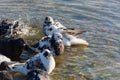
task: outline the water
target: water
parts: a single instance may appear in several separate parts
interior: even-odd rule
[[[69,47],[65,48],[65,50],[64,54],[60,56],[55,58],[56,60],[56,67],[52,73],[50,75],[50,79],[53,80],[120,80],[120,28],[120,0],[59,0],[61,1],[55,0],[0,0],[0,17],[2,18],[6,18],[17,19],[21,18],[21,20],[28,24],[28,27],[33,28],[31,33],[35,33],[34,29],[37,33],[31,36],[19,36],[26,39],[28,43],[33,43],[40,39],[43,35],[40,31],[40,26],[42,26],[43,21],[46,16],[51,16],[62,23],[63,24],[67,27],[73,27],[87,30],[87,32],[81,35],[80,34],[80,38],[87,40],[90,44],[87,48],[73,47]],[[28,54],[23,53],[23,55],[22,59],[29,57]],[[25,76],[21,76],[19,79],[15,78],[17,80],[21,79],[20,78],[25,78]]]

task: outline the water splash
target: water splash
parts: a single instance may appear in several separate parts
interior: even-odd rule
[[[17,34],[22,37],[27,36],[34,36],[39,32],[35,30],[34,27],[29,24],[29,22],[24,22],[20,17],[19,21],[19,25]]]

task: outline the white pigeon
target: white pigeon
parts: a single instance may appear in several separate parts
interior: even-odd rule
[[[12,69],[14,71],[16,71],[24,74],[27,75],[29,71],[36,69],[40,69],[46,71],[48,74],[52,72],[52,71],[55,67],[55,61],[52,54],[51,53],[48,49],[44,49],[42,53],[39,53],[27,60],[26,62],[19,65],[19,64],[13,66]]]
[[[90,44],[85,40],[81,39],[77,37],[77,35],[82,33],[86,31],[82,30],[77,30],[73,28],[67,28],[64,26],[59,22],[55,22],[52,17],[48,16],[45,18],[45,20],[43,24],[42,30],[45,35],[52,35],[54,33],[61,33],[63,37],[62,39],[64,46],[80,45],[84,45],[87,46]]]
[[[36,45],[32,45],[33,47],[34,49],[35,47],[34,51],[39,52],[40,51],[41,52],[45,49],[49,49],[54,56],[57,56],[63,53],[64,51],[64,46],[62,42],[62,35],[59,33],[56,33],[52,34],[52,36],[48,36],[42,37],[42,39],[38,40],[40,41],[35,44]]]

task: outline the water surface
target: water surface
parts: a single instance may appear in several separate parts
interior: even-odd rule
[[[59,0],[61,1],[55,0],[0,0],[0,16],[1,18],[20,19],[26,23],[23,24],[27,23],[27,27],[33,28],[31,32],[36,34],[27,36],[20,36],[26,39],[28,43],[34,43],[38,41],[43,35],[40,31],[41,31],[40,27],[42,26],[43,21],[46,16],[51,16],[62,23],[63,24],[67,27],[73,27],[87,30],[87,32],[81,35],[79,37],[88,41],[90,45],[86,48],[74,47],[69,47],[65,48],[65,50],[64,54],[60,56],[55,58],[56,60],[56,67],[52,73],[50,75],[50,79],[53,80],[119,80],[120,78],[120,1],[118,0]],[[30,54],[23,53],[22,60],[23,60],[28,58]],[[24,79],[25,76],[20,77]]]

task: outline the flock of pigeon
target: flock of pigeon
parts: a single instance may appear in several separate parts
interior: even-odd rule
[[[48,75],[52,72],[55,67],[55,63],[54,56],[56,56],[61,55],[64,51],[64,46],[81,45],[83,45],[88,46],[89,44],[88,42],[84,40],[77,37],[80,34],[86,31],[72,28],[68,28],[64,26],[59,22],[55,22],[52,17],[48,16],[47,16],[44,21],[42,28],[42,31],[45,35],[45,37],[42,37],[36,44],[32,45],[26,44],[26,42],[21,38],[17,38],[17,39],[13,36],[17,34],[17,29],[19,25],[19,22],[17,21],[10,22],[6,20],[2,20],[0,24],[0,80],[13,80],[13,77],[12,72],[18,72],[27,75],[26,80],[47,80],[49,79]],[[28,49],[28,48],[36,53],[34,56],[27,60],[23,63],[13,61],[15,57],[19,58],[22,53],[23,50]]]

